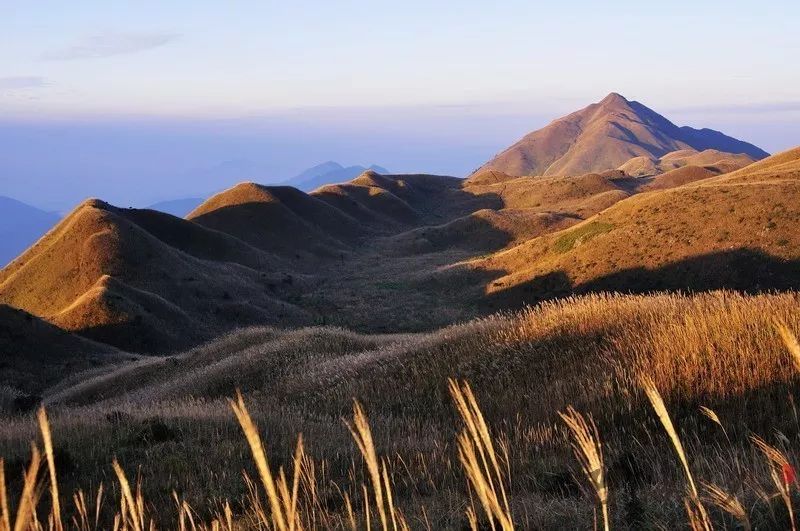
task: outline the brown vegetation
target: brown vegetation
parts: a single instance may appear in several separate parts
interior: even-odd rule
[[[173,489],[177,494],[183,520],[230,522],[235,529],[270,526],[278,513],[303,524],[293,528],[363,527],[365,519],[414,528],[451,529],[494,520],[498,528],[592,527],[592,497],[606,504],[611,528],[675,527],[692,518],[722,526],[729,514],[706,504],[701,484],[727,509],[747,508],[744,517],[758,527],[780,527],[789,521],[788,504],[748,438],[756,433],[788,463],[796,463],[799,432],[789,399],[798,390],[798,373],[774,323],[781,320],[796,333],[800,306],[797,294],[746,296],[729,292],[706,295],[590,296],[545,304],[516,314],[500,315],[426,335],[371,337],[318,328],[271,354],[261,346],[299,332],[247,331],[149,368],[138,362],[47,396],[54,458],[61,494],[82,487],[90,499],[102,480],[108,493],[99,514],[100,522],[111,522],[117,511],[132,529],[133,521],[175,527]],[[240,383],[248,401],[248,416],[241,401],[236,403],[244,427],[257,423],[266,432],[245,428],[258,463],[259,446],[287,472],[264,465],[273,479],[276,501],[253,490],[237,471],[248,466],[250,451],[239,435],[225,400]],[[8,419],[0,432],[9,492],[19,492],[24,482],[18,481],[38,427],[31,418]],[[590,474],[587,478],[595,492],[583,499],[569,452],[569,436],[577,436],[585,470],[605,469],[606,479]],[[140,467],[142,487],[122,487],[123,508],[112,503],[119,491],[107,477],[115,454],[117,478]],[[359,400],[353,429],[367,468],[354,459],[352,438],[339,419],[350,416],[353,396]],[[450,384],[462,422],[454,421],[445,383],[449,375],[472,382],[475,390]],[[641,374],[648,374],[650,394],[658,389],[661,402],[654,416],[640,385]],[[685,513],[682,470],[689,467],[693,485]],[[675,459],[670,439],[680,438],[679,459]],[[597,427],[580,420],[577,410],[594,419]],[[564,425],[557,412],[566,411],[573,424]],[[658,427],[668,414],[670,436]],[[794,487],[784,488],[790,502],[798,495]],[[242,380],[257,365],[262,374]],[[295,446],[294,436],[303,432],[303,446]],[[62,503],[65,520],[75,509]],[[458,437],[453,430],[460,424],[466,431]],[[67,406],[63,402],[85,402],[86,406]],[[260,464],[258,477],[268,477]]]
[[[532,132],[485,164],[477,171],[476,175],[494,171],[510,175],[579,175],[591,172],[600,172],[617,168],[625,169],[629,175],[653,175],[663,165],[663,171],[687,164],[706,165],[726,160],[742,166],[750,161],[766,157],[767,153],[752,145],[710,130],[696,130],[686,127],[678,127],[638,102],[628,100],[613,92],[599,102],[554,121],[542,129]]]

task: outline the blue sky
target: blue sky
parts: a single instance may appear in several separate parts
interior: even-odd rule
[[[380,164],[397,171],[434,171],[461,175],[525,132],[615,91],[640,101],[681,124],[715,127],[774,151],[800,144],[800,69],[793,63],[800,54],[800,1],[549,2],[421,1],[231,1],[118,2],[93,0],[28,2],[1,0],[0,5],[0,122],[8,135],[18,126],[26,129],[12,154],[0,143],[0,163],[14,169],[14,177],[0,177],[0,194],[38,198],[51,181],[69,175],[74,184],[61,202],[70,202],[82,195],[129,197],[127,167],[136,166],[141,179],[168,179],[143,163],[120,155],[127,150],[174,174],[242,158],[257,159],[261,181],[277,180],[330,157],[347,164]],[[29,173],[20,152],[30,159],[53,138],[53,127],[77,132],[109,154],[105,161],[90,156],[71,161],[67,146],[57,169],[37,161],[40,169]],[[96,170],[103,164],[107,182],[79,176]],[[180,144],[180,160],[171,159],[163,143]],[[182,192],[186,183],[174,175],[169,194]],[[134,190],[131,202],[150,200]],[[304,140],[315,144],[304,154]],[[193,160],[192,137],[198,150]]]

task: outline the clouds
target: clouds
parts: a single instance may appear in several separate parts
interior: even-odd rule
[[[99,58],[136,53],[164,46],[180,37],[178,34],[163,32],[118,32],[97,34],[85,37],[62,49],[49,51],[42,55],[42,59],[46,60],[59,61]]]
[[[33,89],[46,87],[49,84],[45,78],[38,76],[11,76],[9,77],[0,77],[0,91],[7,91]]]

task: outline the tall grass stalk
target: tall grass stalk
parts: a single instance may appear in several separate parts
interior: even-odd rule
[[[10,515],[8,503],[8,497],[5,476],[5,462],[3,458],[0,458],[0,531],[11,531]]]
[[[450,378],[449,383],[450,393],[465,425],[458,437],[459,457],[473,493],[477,496],[492,529],[496,529],[498,524],[503,531],[513,530],[514,526],[505,486],[505,482],[489,430],[475,397],[468,383],[464,382],[460,383]],[[466,514],[473,527],[477,522],[477,512],[472,506]]]
[[[605,469],[602,448],[598,430],[592,418],[587,421],[584,417],[570,405],[565,413],[558,413],[571,432],[573,437],[572,445],[574,454],[581,466],[583,472],[592,486],[600,503],[605,531],[609,531],[610,527],[608,503],[608,491],[605,479]]]
[[[49,474],[50,481],[51,507],[51,517],[55,531],[62,531],[63,529],[57,479],[56,474],[56,468],[52,442],[51,432],[45,409],[43,407],[38,410],[37,417],[40,430],[42,435]]]
[[[648,376],[641,376],[641,384],[659,420],[670,438],[684,470],[689,487],[690,498],[685,503],[691,524],[693,528],[708,530],[712,528],[708,515],[699,497],[699,493],[689,467],[685,451],[662,398],[653,381]]]
[[[24,481],[13,529],[15,531],[23,531],[33,526],[38,525],[38,519],[36,515],[36,508],[39,498],[36,487],[38,474],[41,464],[41,455],[39,449],[34,445],[31,446],[31,461],[27,470],[24,476]]]
[[[750,531],[752,527],[750,520],[744,507],[737,497],[725,491],[720,487],[712,483],[703,482],[703,488],[705,492],[705,499],[737,520],[745,531]]]
[[[791,497],[791,486],[792,481],[789,477],[790,474],[794,476],[794,470],[785,454],[775,447],[770,445],[758,436],[751,436],[751,440],[767,459],[769,466],[771,478],[778,491],[786,507],[792,531],[796,531],[796,527],[792,502]]]
[[[282,469],[278,472],[278,480],[275,479],[269,466],[266,453],[257,428],[248,411],[241,393],[237,392],[236,400],[229,400],[230,405],[236,417],[240,424],[248,442],[270,505],[272,526],[278,531],[301,531],[303,527],[299,512],[297,510],[297,492],[300,474],[298,468],[302,466],[302,438],[299,438],[294,463],[295,470],[293,486],[290,494],[285,475]],[[263,525],[269,525],[268,521],[263,521]]]
[[[408,528],[405,519],[395,507],[393,499],[392,488],[389,478],[388,468],[385,460],[379,460],[376,451],[373,438],[367,417],[361,405],[356,401],[353,406],[353,423],[345,422],[365,462],[369,476],[376,507],[383,531],[388,531],[390,523],[393,531]],[[369,513],[368,492],[364,485],[365,515],[369,527]]]

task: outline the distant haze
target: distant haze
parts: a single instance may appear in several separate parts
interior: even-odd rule
[[[77,3],[44,0],[40,2],[13,2],[0,24],[0,193],[46,209],[66,210],[86,196],[98,196],[123,205],[140,205],[207,194],[246,178],[268,183],[285,180],[310,167],[332,159],[346,166],[376,164],[398,171],[466,175],[502,148],[558,117],[615,91],[646,104],[679,125],[716,128],[773,152],[796,145],[800,132],[800,72],[787,58],[800,56],[800,2],[784,0],[656,3],[624,0],[598,5],[584,0],[556,3],[515,0],[493,4],[475,0],[431,2],[377,3],[364,0],[220,3],[179,1],[149,5],[91,0]]]
[[[312,166],[333,159],[345,165],[377,164],[398,172],[420,172],[465,176],[503,148],[555,118],[603,96],[580,102],[560,102],[545,113],[533,102],[530,109],[514,112],[504,105],[476,105],[472,106],[363,109],[311,109],[243,119],[134,118],[34,120],[0,121],[0,193],[47,210],[67,210],[86,197],[95,196],[123,206],[145,206],[166,200],[205,196],[246,179],[269,184],[284,181]],[[746,113],[735,110],[664,109],[640,99],[678,124],[715,128],[774,152],[793,146],[800,137],[800,111]]]

